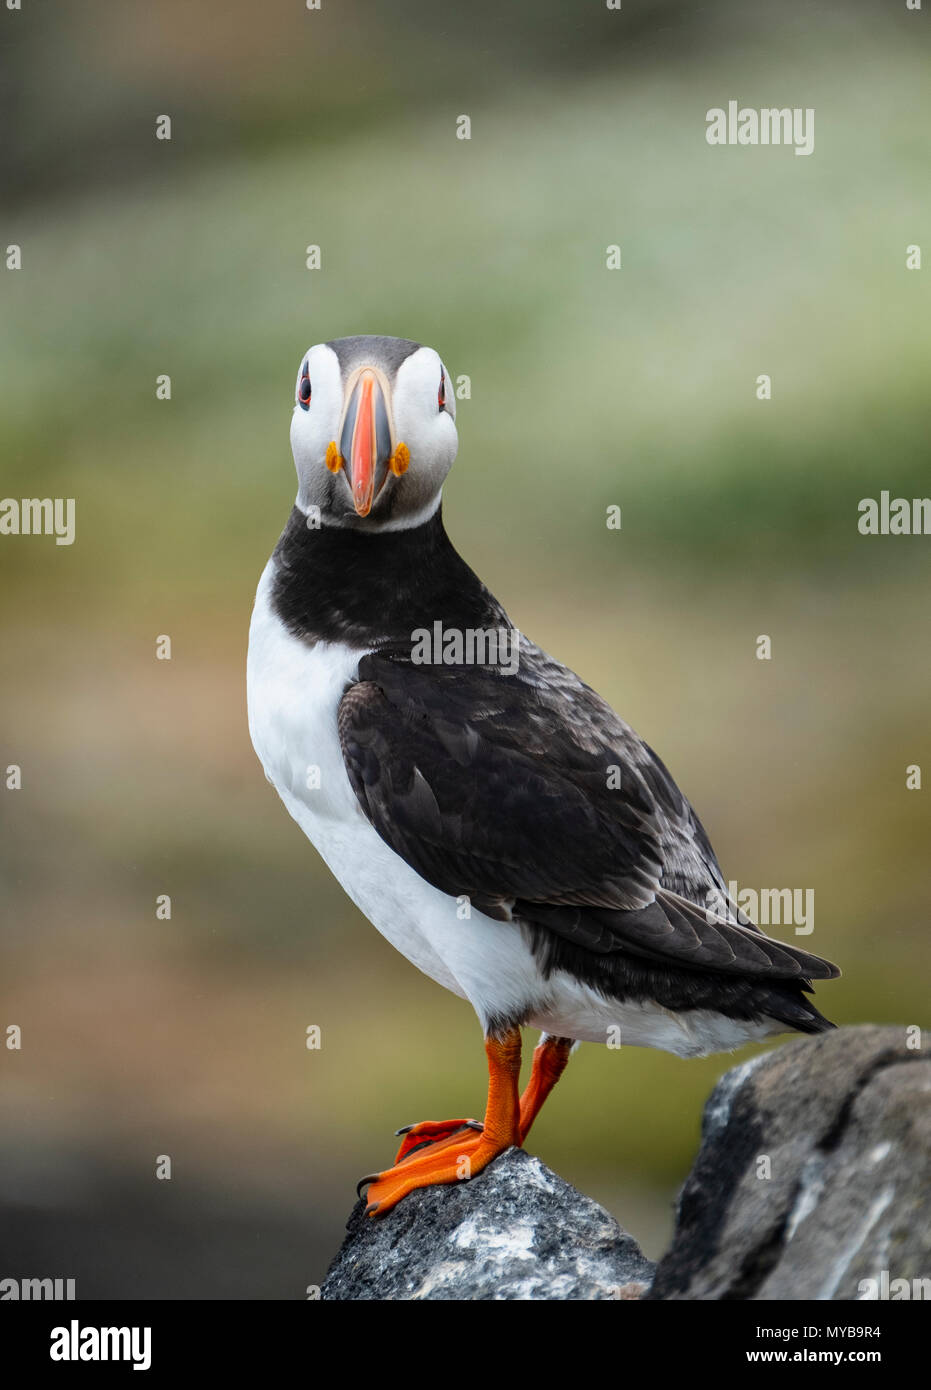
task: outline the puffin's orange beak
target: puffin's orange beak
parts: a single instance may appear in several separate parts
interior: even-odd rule
[[[340,452],[347,465],[354,507],[360,517],[368,516],[375,497],[385,482],[392,453],[390,427],[383,388],[374,371],[366,369],[360,375],[352,391],[341,434]]]

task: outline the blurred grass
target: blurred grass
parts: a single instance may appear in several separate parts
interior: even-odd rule
[[[314,1260],[335,1249],[355,1175],[389,1159],[398,1124],[483,1105],[481,1042],[472,1013],[397,957],[350,905],[266,786],[245,732],[244,655],[251,594],[295,492],[286,435],[295,365],[311,341],[362,331],[427,340],[473,385],[459,409],[461,455],[445,493],[453,538],[528,634],[580,671],[656,747],[702,815],[726,871],[743,885],[815,888],[814,949],[841,961],[846,975],[817,994],[836,1021],[922,1022],[927,999],[928,818],[922,793],[905,791],[905,765],[928,764],[929,630],[926,539],[858,536],[859,497],[927,494],[928,274],[905,271],[905,249],[928,223],[926,54],[898,19],[879,30],[863,6],[737,19],[733,7],[707,7],[700,64],[686,61],[693,17],[663,6],[670,32],[642,30],[633,51],[560,61],[549,34],[509,83],[500,56],[476,76],[485,8],[462,56],[414,94],[408,68],[375,63],[355,119],[320,121],[329,96],[343,112],[339,58],[355,30],[343,17],[320,50],[281,60],[307,87],[305,120],[292,74],[276,99],[260,83],[236,118],[211,96],[205,44],[189,60],[206,81],[173,143],[147,152],[144,171],[43,188],[11,210],[6,239],[24,245],[24,271],[4,274],[0,358],[3,493],[77,498],[76,545],[6,537],[2,545],[4,763],[24,765],[24,790],[3,799],[5,935],[0,1020],[20,1022],[29,1046],[4,1058],[4,1128],[34,1160],[87,1152],[90,1172],[147,1164],[168,1144],[205,1190],[259,1191],[318,1220]],[[702,1101],[730,1057],[687,1063],[661,1054],[584,1048],[538,1124],[532,1146],[657,1250],[696,1143]],[[816,153],[710,148],[704,143],[704,110],[729,98],[815,107]],[[250,74],[247,9],[237,7],[226,56]],[[128,82],[99,100],[151,132]],[[134,55],[142,75],[174,70],[157,48]],[[473,110],[473,141],[454,140],[459,111]],[[154,637],[172,634],[173,662],[154,661]],[[173,920],[155,921],[155,894],[172,893]],[[322,272],[302,268],[308,242],[323,246]],[[774,661],[754,660],[759,632],[773,635]],[[622,244],[623,271],[604,269],[605,246]],[[109,64],[131,66],[116,24]],[[755,401],[758,373],[772,374],[774,400]],[[325,1032],[319,1055],[302,1046],[310,1022]],[[171,403],[155,401],[155,377],[172,375]],[[624,530],[604,528],[608,504],[623,506]],[[505,54],[520,35],[503,17]],[[269,26],[283,56],[290,29]],[[55,1201],[54,1165],[40,1200]]]
[[[210,584],[240,575],[244,543],[270,541],[290,487],[286,432],[295,362],[309,342],[358,331],[389,331],[437,344],[456,372],[472,377],[473,400],[461,403],[463,457],[449,490],[456,517],[497,530],[494,514],[523,517],[523,534],[549,537],[584,563],[607,503],[620,502],[638,542],[727,573],[738,560],[817,568],[860,561],[856,501],[884,486],[909,497],[926,483],[928,277],[904,269],[905,250],[931,212],[922,147],[913,140],[916,100],[927,110],[922,53],[902,50],[892,84],[865,114],[841,63],[826,71],[820,54],[795,55],[793,83],[823,115],[815,157],[796,160],[787,149],[721,151],[703,144],[703,110],[731,82],[729,62],[671,74],[522,90],[481,114],[471,143],[453,139],[453,116],[393,120],[353,141],[310,139],[275,152],[173,177],[171,144],[153,181],[22,221],[25,270],[9,276],[0,368],[9,395],[1,437],[10,489],[32,488],[39,459],[44,487],[82,493],[82,543],[67,563],[87,583],[109,588],[113,568],[97,564],[98,536],[125,583],[188,595],[205,535],[210,535]],[[36,582],[56,574],[39,548],[5,549],[0,560]],[[161,544],[173,558],[158,577],[138,561],[141,533],[156,564]],[[307,242],[323,246],[323,272],[302,268]],[[622,243],[625,270],[605,270],[604,247]],[[773,402],[755,400],[756,375],[773,376]],[[172,375],[172,402],[155,401],[155,376]]]

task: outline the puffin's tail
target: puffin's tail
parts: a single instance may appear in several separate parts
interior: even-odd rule
[[[766,1012],[767,1016],[785,1025],[787,1029],[806,1034],[818,1034],[833,1030],[838,1026],[823,1015],[808,996],[811,989],[810,982],[799,982],[797,987],[790,986],[770,989]]]

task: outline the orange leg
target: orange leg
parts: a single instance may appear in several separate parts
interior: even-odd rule
[[[384,1213],[414,1187],[450,1182],[473,1176],[505,1148],[523,1143],[540,1109],[565,1068],[573,1043],[571,1039],[548,1037],[535,1048],[530,1079],[517,1104],[517,1138],[511,1136],[509,1113],[512,1090],[515,1095],[520,1062],[520,1033],[515,1029],[500,1043],[486,1041],[489,1064],[489,1094],[485,1125],[469,1118],[423,1122],[397,1131],[404,1137],[395,1160],[394,1168],[360,1181],[359,1188],[370,1182],[368,1214]],[[496,1147],[506,1135],[508,1141]],[[419,1160],[413,1156],[424,1150]]]
[[[476,1175],[503,1151],[520,1143],[520,1106],[518,1091],[521,1051],[521,1036],[518,1028],[512,1028],[500,1039],[488,1038],[485,1044],[489,1070],[489,1084],[485,1120],[480,1132],[461,1133],[460,1122],[428,1122],[434,1132],[445,1124],[456,1123],[456,1131],[428,1147],[424,1153],[412,1153],[392,1168],[361,1182],[369,1182],[367,1215],[384,1214],[406,1195],[417,1188],[465,1180]]]
[[[542,1106],[566,1067],[573,1044],[572,1038],[547,1037],[535,1048],[531,1074],[526,1087],[520,1098],[520,1140],[522,1144]],[[481,1131],[484,1126],[473,1118],[458,1118],[444,1121],[427,1121],[404,1127],[396,1132],[404,1137],[395,1158],[395,1165],[399,1164],[409,1154],[429,1146],[434,1147],[467,1129]]]
[[[522,1144],[542,1106],[566,1067],[573,1044],[573,1039],[557,1037],[546,1037],[536,1048],[533,1055],[533,1064],[530,1078],[520,1100],[520,1139]]]

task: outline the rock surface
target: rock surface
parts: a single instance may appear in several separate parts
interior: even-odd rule
[[[910,1281],[931,1276],[931,1185],[928,1180],[928,1157],[931,1152],[931,1058],[926,1050],[911,1050],[906,1028],[853,1027],[788,1045],[726,1073],[705,1107],[701,1150],[679,1200],[677,1227],[671,1247],[660,1262],[649,1297],[655,1300],[856,1300],[870,1295],[860,1281]]]
[[[786,1045],[727,1072],[705,1106],[701,1147],[679,1200],[676,1233],[656,1271],[612,1216],[521,1150],[510,1150],[471,1182],[411,1194],[384,1220],[365,1218],[363,1201],[353,1211],[346,1239],[321,1288],[324,1299],[551,1300],[649,1299],[654,1300],[849,1300],[873,1296],[871,1280],[882,1297],[931,1297],[917,1282],[931,1277],[931,1186],[927,1178],[931,1145],[931,1057],[926,1049],[912,1050],[905,1027],[846,1029]]]
[[[640,1297],[649,1284],[654,1269],[634,1241],[603,1208],[576,1190],[524,1151],[511,1149],[470,1182],[410,1194],[385,1219],[367,1218],[361,1200],[351,1215],[346,1239],[320,1288],[324,1300],[602,1300]]]

